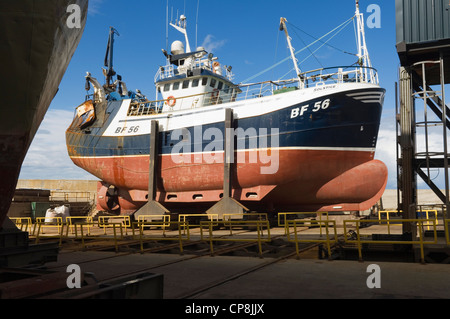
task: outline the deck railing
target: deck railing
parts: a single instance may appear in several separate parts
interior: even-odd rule
[[[224,90],[215,90],[211,92],[197,94],[181,97],[176,99],[176,104],[170,112],[222,104],[250,100],[285,93],[292,91],[299,90],[299,80],[297,79],[270,81],[239,85],[239,93],[236,89],[228,88]],[[356,66],[338,66],[313,70],[300,74],[305,84],[305,89],[312,88],[321,88],[329,85],[347,83],[373,83],[378,84],[378,78],[377,71],[371,68]],[[148,101],[146,100],[139,100],[131,103],[127,116],[144,116],[160,114],[169,101],[165,100]],[[167,72],[174,72],[164,68],[159,70],[157,77],[165,77]]]

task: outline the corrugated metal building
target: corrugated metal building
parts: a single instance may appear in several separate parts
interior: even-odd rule
[[[434,60],[438,60],[442,54],[445,61],[450,61],[450,0],[396,0],[396,23],[397,49],[402,66],[409,66],[419,61]],[[446,78],[450,79],[450,63],[446,63]]]
[[[450,4],[449,0],[396,0],[397,28],[397,44],[401,43],[410,44],[432,44],[429,42],[434,42],[450,38]]]

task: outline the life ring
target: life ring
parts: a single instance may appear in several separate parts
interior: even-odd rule
[[[174,96],[170,96],[169,98],[168,96],[167,103],[169,106],[170,107],[174,107],[176,104],[176,98]]]

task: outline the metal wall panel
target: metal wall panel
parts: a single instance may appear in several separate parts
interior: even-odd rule
[[[396,24],[397,44],[404,42],[407,44],[425,43],[427,42],[441,40],[450,38],[450,0],[396,0]]]

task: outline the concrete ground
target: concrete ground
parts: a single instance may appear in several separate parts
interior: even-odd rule
[[[271,262],[273,258],[238,257],[224,256],[192,258],[196,256],[172,254],[136,254],[121,256],[107,252],[80,252],[66,253],[62,252],[57,261],[46,265],[52,270],[65,271],[68,264],[79,264],[82,272],[92,272],[99,281],[114,277],[136,273],[145,270],[150,272],[164,275],[164,299],[190,298],[194,299],[365,299],[450,298],[450,269],[449,265],[390,262],[366,262],[335,260],[289,259],[259,268],[261,266]],[[186,260],[182,262],[172,263],[182,258]],[[374,264],[378,266],[373,269]]]

